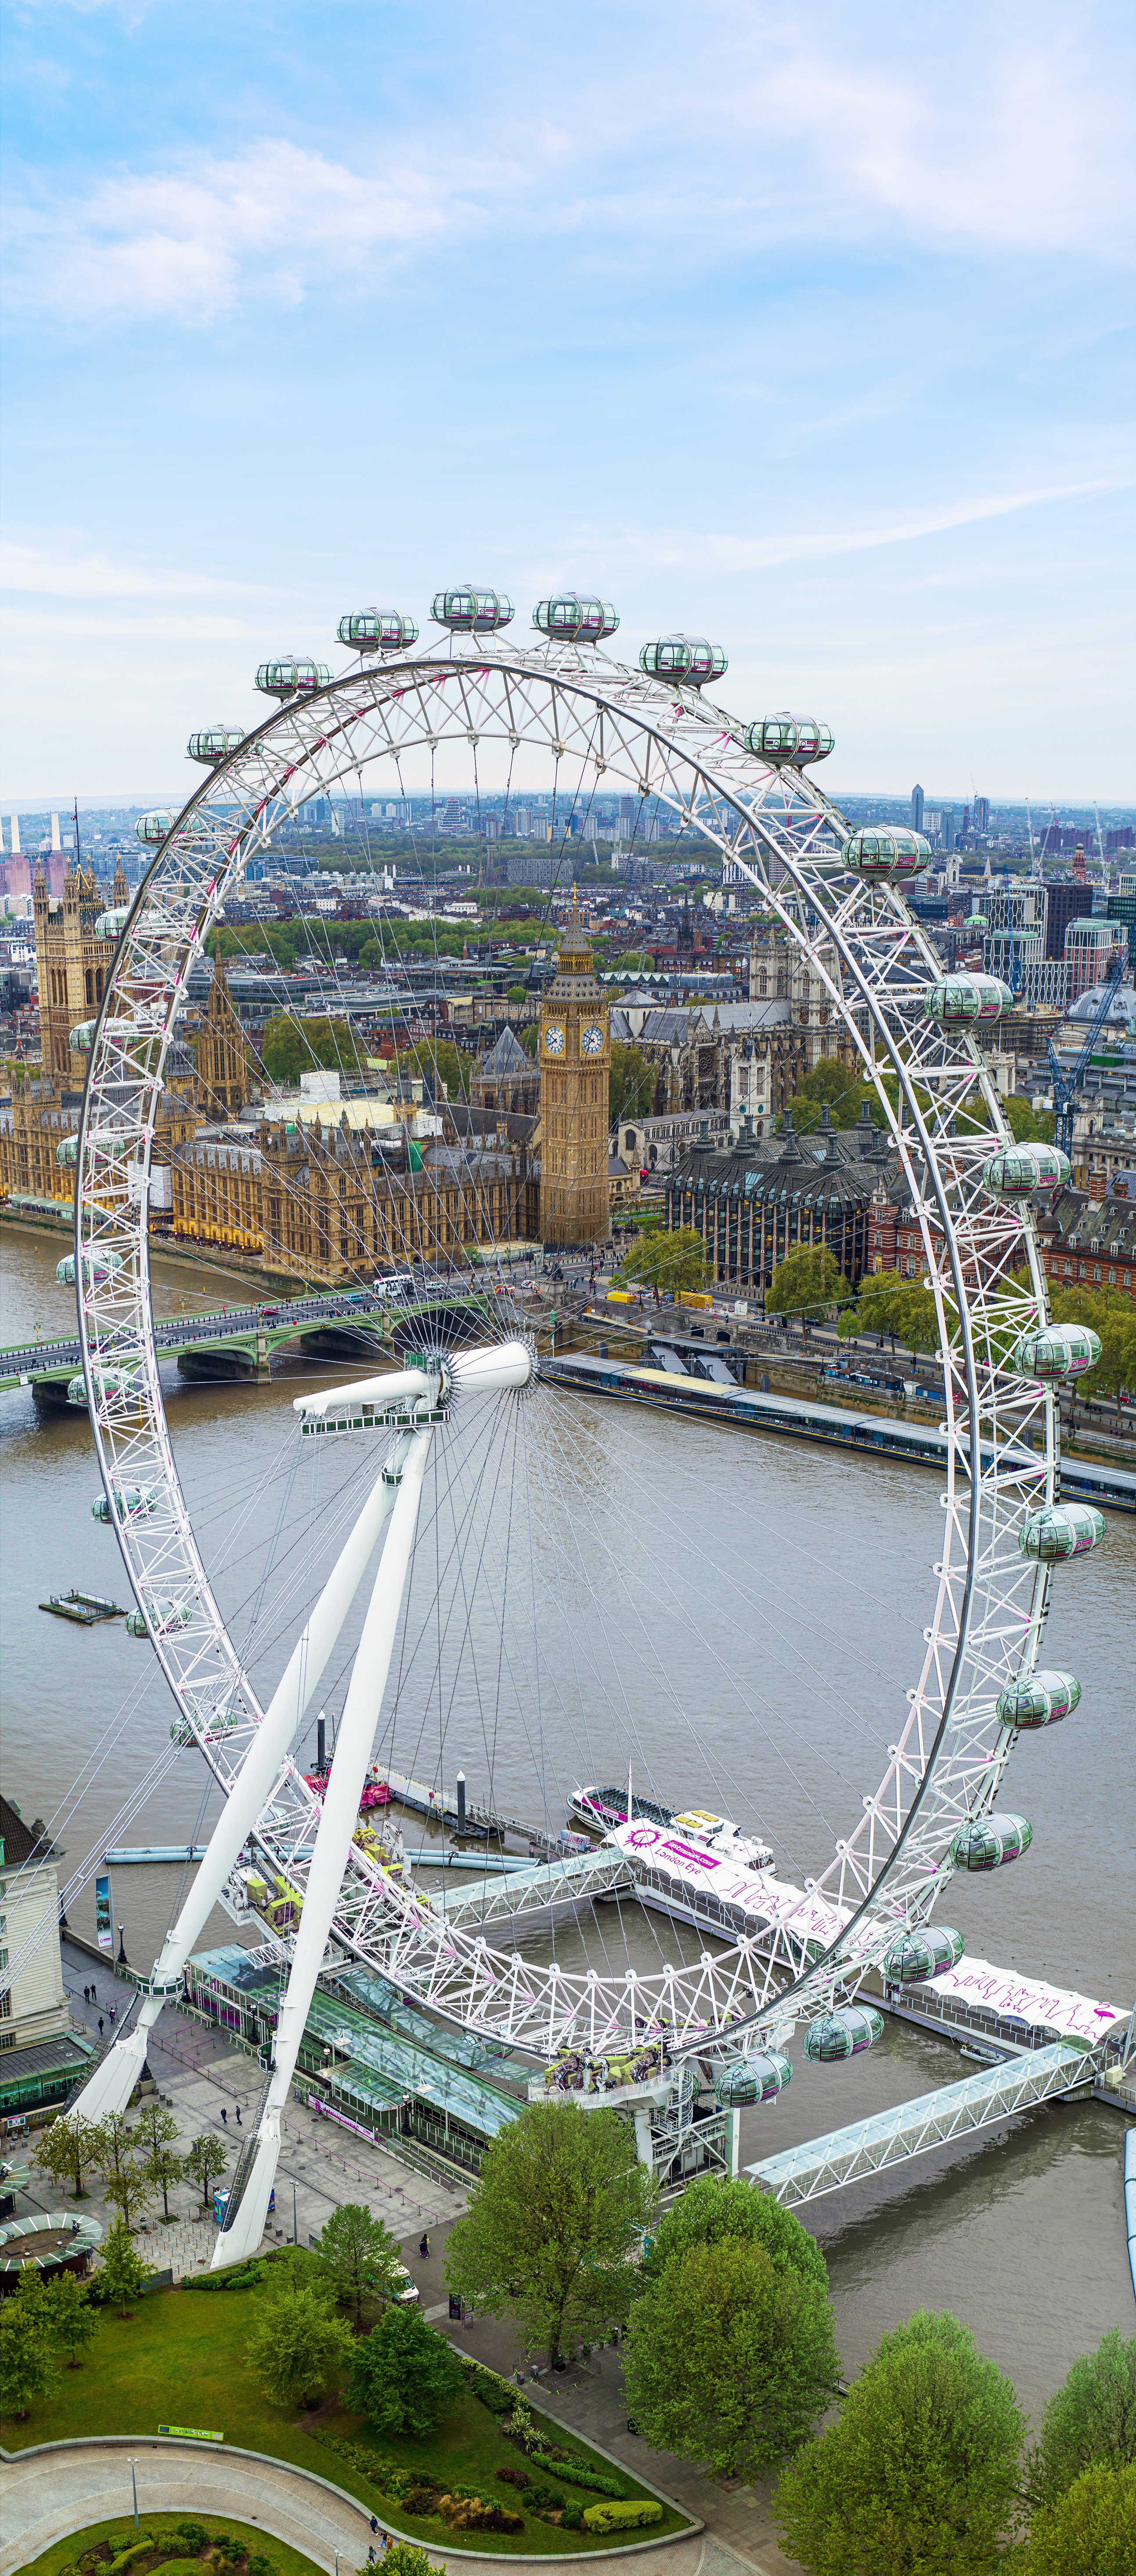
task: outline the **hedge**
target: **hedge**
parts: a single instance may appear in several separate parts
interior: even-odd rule
[[[549,2453],[535,2452],[529,2455],[529,2466],[547,2470],[572,2483],[616,2500],[624,2499],[624,2487],[620,2481],[596,2469],[583,2459],[570,2455],[555,2456]]]
[[[629,2501],[606,2502],[587,2508],[582,2516],[585,2529],[598,2532],[607,2532],[632,2528],[652,2523],[662,2518],[663,2507],[658,2501]]]

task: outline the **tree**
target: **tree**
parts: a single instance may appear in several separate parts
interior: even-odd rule
[[[398,2542],[388,2549],[382,2561],[383,2576],[437,2576],[437,2572],[426,2551],[408,2542]],[[359,2570],[359,2576],[372,2576],[369,2567]]]
[[[655,1089],[655,1071],[649,1060],[635,1047],[615,1042],[611,1048],[608,1118],[610,1126],[627,1119],[642,1118],[650,1114]]]
[[[183,2179],[186,2171],[185,2162],[169,2140],[162,2139],[149,2150],[143,2159],[140,2170],[146,2182],[162,2191],[164,2220],[169,2223],[168,2191]]]
[[[1011,1095],[1002,1102],[1003,1112],[1015,1143],[1038,1142],[1053,1143],[1055,1134],[1055,1115],[1053,1111],[1034,1112],[1030,1102],[1021,1095]]]
[[[284,2407],[302,2401],[313,2404],[322,2397],[330,2379],[346,2366],[354,2346],[350,2328],[331,2314],[323,2299],[310,2288],[297,2288],[291,2296],[269,2296],[255,2321],[247,2350],[248,2364],[266,2396]]]
[[[594,2341],[626,2318],[631,2298],[633,2252],[655,2206],[654,2178],[637,2159],[633,2133],[614,2111],[585,2112],[570,2102],[530,2104],[488,2149],[464,2218],[458,2220],[448,2241],[447,2280],[452,2291],[492,2314],[513,2316],[528,2340],[540,2343],[554,2360],[567,2340],[582,2336]]]
[[[228,2150],[220,2139],[212,2133],[202,2133],[193,2139],[185,2159],[186,2169],[192,2179],[201,2188],[203,2208],[207,2208],[213,2183],[226,2171],[228,2163]]]
[[[765,1300],[767,1313],[800,1313],[802,1318],[850,1300],[854,1291],[840,1270],[833,1254],[824,1246],[795,1246],[777,1266]]]
[[[1122,2343],[1118,2327],[1110,2330],[1092,2355],[1078,2357],[1046,2409],[1040,2439],[1028,2462],[1028,2488],[1032,2499],[1043,2505],[1053,2504],[1087,2470],[1100,2467],[1118,2471],[1136,2464],[1136,2337]]]
[[[86,2119],[57,2115],[39,2137],[32,2160],[58,2186],[71,2181],[76,2199],[87,2196],[83,2179],[85,2171],[99,2163],[98,2146],[99,2130]]]
[[[707,1277],[705,1250],[702,1237],[693,1227],[680,1227],[671,1231],[651,1230],[642,1234],[627,1255],[623,1265],[623,1277],[652,1287],[677,1293],[685,1290],[704,1291]]]
[[[115,2112],[108,2115],[98,2123],[94,2131],[91,2151],[91,2161],[105,2178],[112,2174],[117,2175],[132,2157],[134,2133],[124,2114]]]
[[[356,1077],[365,1061],[359,1044],[346,1025],[319,1016],[301,1020],[286,1011],[273,1016],[266,1024],[261,1053],[265,1071],[277,1082],[295,1083],[301,1074],[315,1069],[338,1070]]]
[[[1119,2470],[1098,2466],[1081,2473],[1063,2495],[1036,2516],[1020,2565],[1020,2576],[1091,2576],[1131,2576],[1136,2563],[1136,2466],[1131,2464]]]
[[[764,2476],[805,2441],[835,2394],[840,2374],[827,2287],[787,2265],[779,2271],[762,2245],[727,2235],[714,2243],[695,2243],[673,2256],[634,2304],[628,2329],[625,2374],[629,2411],[652,2447],[676,2451],[720,2476]]]
[[[49,2331],[55,2348],[68,2353],[70,2368],[80,2367],[80,2355],[98,2331],[98,2319],[91,2305],[87,2287],[68,2271],[62,2271],[52,2280],[47,2289],[47,2310]]]
[[[783,2546],[811,2576],[860,2576],[864,2568],[884,2568],[890,2576],[919,2576],[931,2569],[955,2576],[987,2576],[1014,2515],[1025,2426],[1012,2385],[975,2347],[971,2334],[950,2314],[921,2312],[883,2339],[844,2403],[840,2419],[788,2468],[776,2492],[775,2511]]]
[[[335,2285],[337,2297],[354,2305],[356,2323],[361,2323],[364,2290],[388,2289],[401,2260],[398,2243],[380,2220],[375,2219],[364,2204],[345,2204],[336,2209],[324,2226],[316,2257]]]
[[[464,2384],[462,2369],[447,2341],[423,2320],[415,2306],[397,2304],[389,2307],[368,2336],[354,2345],[348,2402],[381,2432],[421,2438],[432,2433],[457,2403]]]
[[[50,2394],[58,2379],[58,2362],[49,2320],[47,2296],[42,2274],[36,2265],[24,2265],[15,2292],[0,2305],[0,2412],[25,2419],[36,2399]]]
[[[645,2285],[659,2278],[668,2264],[696,2245],[716,2244],[727,2237],[760,2245],[779,2276],[789,2268],[827,2294],[827,2267],[820,2246],[789,2210],[742,2181],[705,2177],[690,2183],[680,2198],[655,2224],[638,2273],[638,2281]]]
[[[862,1277],[857,1304],[846,1309],[838,1326],[843,1337],[875,1332],[890,1337],[893,1353],[897,1347],[914,1351],[931,1351],[939,1348],[935,1301],[921,1281],[904,1281],[893,1270]]]
[[[112,2171],[104,2180],[105,2197],[119,2210],[122,2222],[129,2233],[152,2208],[155,2196],[154,2187],[143,2166],[131,2157],[125,2157],[116,2171]]]
[[[128,2302],[141,2294],[145,2280],[151,2276],[153,2267],[145,2263],[136,2248],[126,2220],[120,2216],[111,2229],[104,2243],[99,2277],[110,2297],[119,2301],[121,2317],[127,2317]]]

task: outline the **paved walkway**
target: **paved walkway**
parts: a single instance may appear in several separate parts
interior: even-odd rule
[[[0,2576],[12,2576],[57,2541],[92,2524],[132,2514],[130,2459],[135,2461],[140,2515],[153,2511],[215,2514],[253,2523],[303,2553],[334,2576],[365,2566],[372,2537],[368,2513],[350,2497],[297,2469],[245,2454],[137,2439],[55,2445],[39,2454],[6,2460],[2,2469],[3,2519]],[[747,2576],[733,2552],[705,2534],[658,2547],[642,2547],[628,2554],[629,2576]],[[472,2561],[484,2569],[486,2557],[463,2551],[432,2562],[455,2575]],[[579,2576],[583,2561],[549,2556],[538,2563],[553,2576],[571,2568]]]

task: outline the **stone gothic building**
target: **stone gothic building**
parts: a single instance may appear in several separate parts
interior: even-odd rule
[[[118,943],[115,936],[96,936],[96,923],[106,906],[93,872],[68,866],[59,898],[51,897],[42,864],[36,867],[33,888],[34,918],[39,987],[43,1075],[56,1088],[82,1085],[86,1076],[87,1054],[72,1054],[69,1032],[97,1014]],[[120,864],[114,880],[113,902],[116,907],[130,901],[130,890]]]

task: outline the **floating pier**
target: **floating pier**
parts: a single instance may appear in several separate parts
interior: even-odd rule
[[[53,1595],[39,1604],[40,1609],[54,1615],[87,1626],[124,1617],[126,1610],[109,1598],[74,1589],[63,1595]]]

